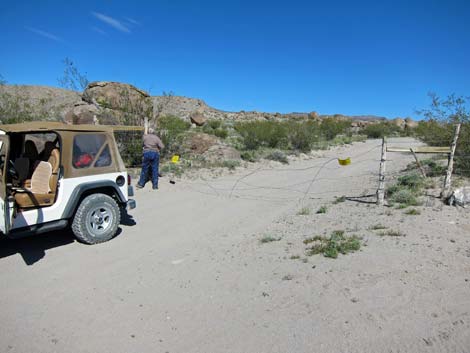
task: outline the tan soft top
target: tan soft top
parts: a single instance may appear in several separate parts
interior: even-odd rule
[[[59,122],[54,122],[34,121],[20,124],[8,124],[0,125],[0,129],[6,133],[32,132],[43,131],[85,131],[94,132],[92,131],[101,132],[126,131],[144,131],[144,127],[134,126],[108,125],[93,125],[89,124],[77,125],[72,125],[66,124]]]

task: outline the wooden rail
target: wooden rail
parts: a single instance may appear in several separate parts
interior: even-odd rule
[[[437,147],[427,146],[423,146],[421,147],[414,147],[413,149],[414,153],[436,153],[447,154],[451,153],[451,148],[449,147]],[[410,148],[408,147],[397,147],[389,146],[391,147],[387,147],[387,152],[410,152]]]

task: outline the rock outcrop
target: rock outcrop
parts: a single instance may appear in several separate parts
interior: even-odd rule
[[[198,126],[203,126],[207,121],[207,119],[202,112],[196,112],[190,115],[190,122]]]
[[[387,118],[370,115],[354,116],[345,116],[340,114],[330,115],[321,115],[314,111],[309,113],[295,112],[286,114],[249,111],[230,112],[216,109],[211,107],[202,100],[168,94],[152,97],[146,92],[129,84],[124,83],[99,81],[90,83],[82,95],[77,92],[57,88],[37,86],[18,86],[0,85],[0,94],[5,93],[10,96],[19,97],[27,112],[32,114],[35,119],[43,117],[49,120],[64,120],[70,123],[89,123],[112,124],[141,125],[144,117],[149,117],[151,122],[161,116],[172,115],[201,126],[207,120],[215,119],[237,121],[260,120],[310,119],[316,121],[320,121],[325,118],[335,118],[341,120],[351,120],[353,129],[360,129],[371,123],[385,121]],[[393,122],[402,128],[415,127],[418,123],[409,118],[405,119],[397,118]],[[0,108],[2,103],[0,99]]]
[[[152,104],[148,93],[129,84],[114,82],[99,81],[90,83],[83,92],[82,100],[90,104],[98,105],[101,107],[116,110],[129,110],[142,109],[148,112],[152,112]]]
[[[91,82],[85,90],[82,96],[82,101],[74,105],[74,107],[65,114],[65,121],[69,123],[78,124],[96,124],[117,125],[121,124],[130,125],[141,125],[145,116],[152,118],[153,108],[149,94],[131,85],[117,82]]]
[[[43,86],[19,85],[0,85],[0,106],[3,108],[1,113],[9,115],[8,106],[16,111],[11,113],[27,115],[35,119],[39,119],[57,121],[62,121],[67,111],[76,104],[82,101],[80,93],[73,91],[58,88]],[[0,119],[1,122],[10,118],[9,116],[2,116]],[[18,111],[20,108],[21,112]]]
[[[216,144],[208,149],[208,150],[201,155],[206,160],[211,162],[231,160],[240,160],[241,156],[239,151],[232,147],[224,144]]]
[[[202,154],[218,143],[219,143],[219,139],[215,136],[204,133],[194,133],[189,135],[188,135],[184,142],[183,148],[191,154],[195,154],[199,155]]]

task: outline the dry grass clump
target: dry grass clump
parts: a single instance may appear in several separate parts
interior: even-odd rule
[[[361,246],[361,238],[354,235],[352,236],[345,236],[345,232],[342,230],[333,231],[329,237],[317,236],[310,238],[304,240],[304,244],[310,244],[306,252],[308,256],[310,256],[318,254],[322,254],[326,257],[333,258],[337,258],[340,253],[344,255],[349,253],[354,252],[359,250]]]

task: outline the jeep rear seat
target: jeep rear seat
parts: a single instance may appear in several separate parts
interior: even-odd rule
[[[32,179],[25,182],[25,188],[17,190],[15,197],[16,204],[21,208],[27,208],[52,205],[54,202],[57,190],[58,174],[60,159],[59,149],[55,148],[51,151],[47,162],[39,162],[33,174]],[[45,175],[49,178],[43,181],[41,177]],[[46,164],[50,164],[50,169],[45,165]],[[47,174],[48,169],[51,171]]]

